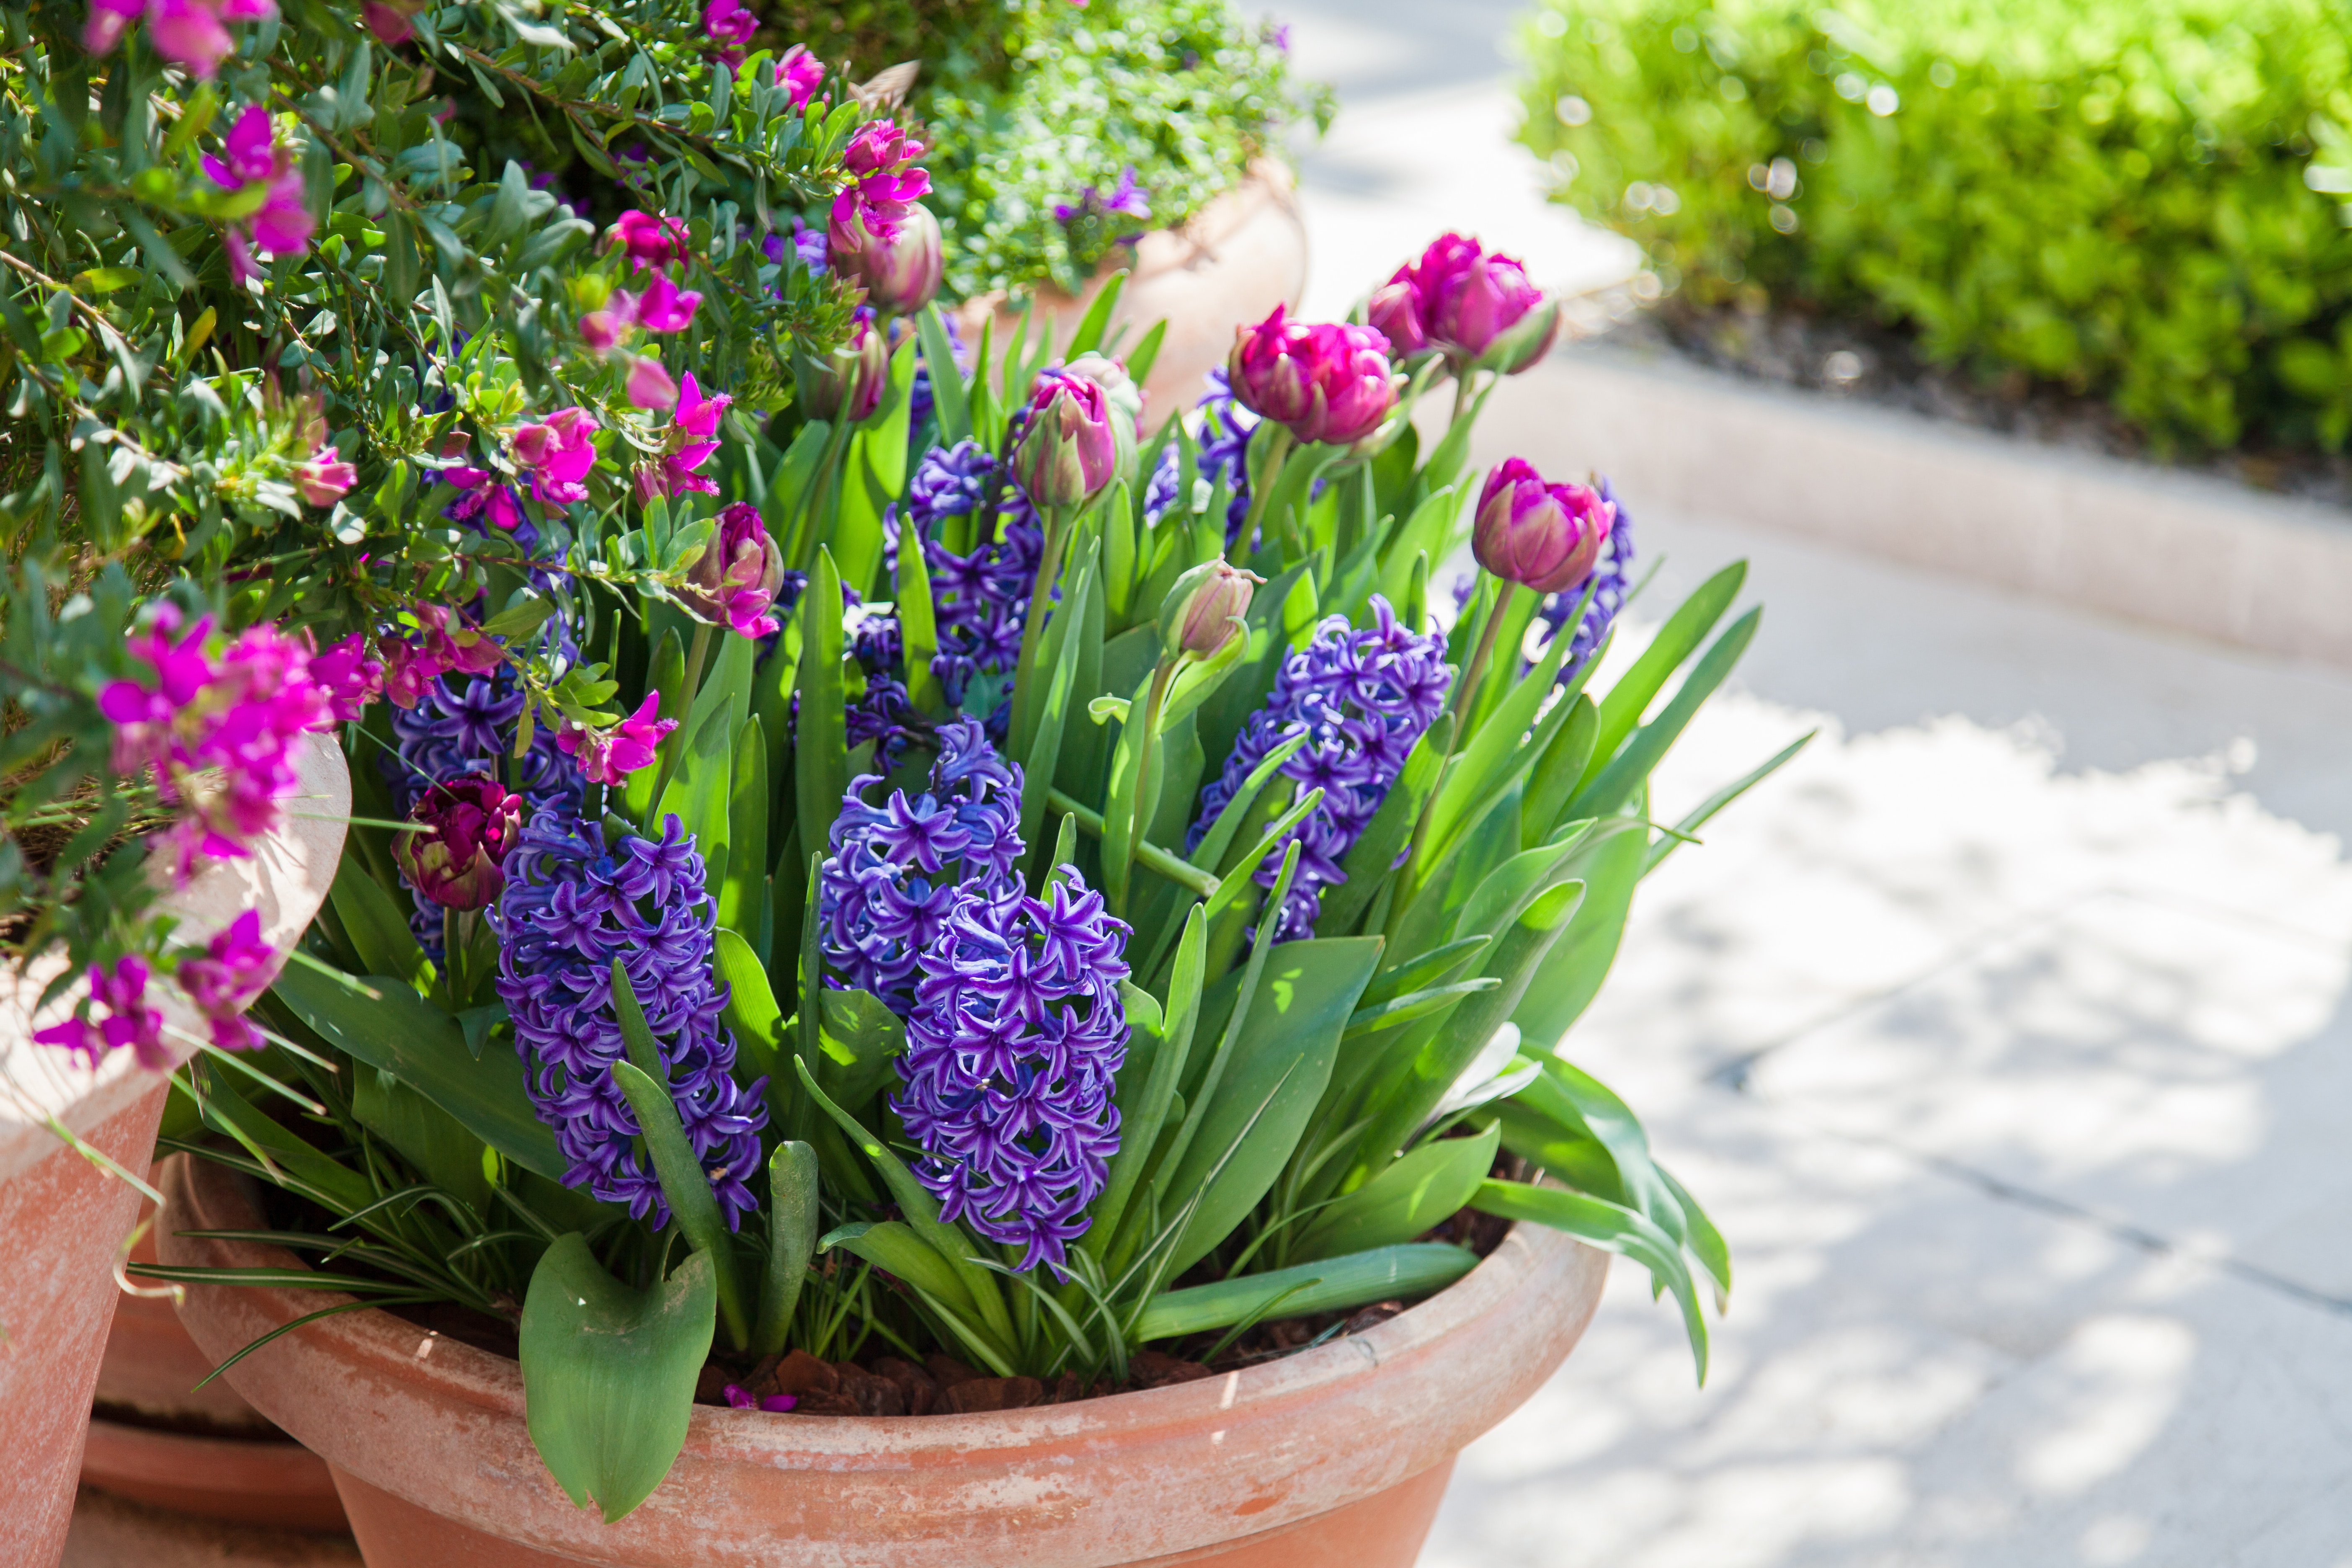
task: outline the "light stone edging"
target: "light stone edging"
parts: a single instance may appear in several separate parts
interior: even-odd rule
[[[295,944],[324,900],[339,862],[352,802],[346,761],[332,735],[310,735],[297,752],[298,785],[285,826],[258,843],[252,857],[210,864],[183,890],[164,894],[163,906],[181,918],[173,938],[180,942],[205,942],[248,908],[260,911],[263,938],[282,951]],[[0,1182],[20,1174],[62,1146],[47,1119],[54,1116],[76,1134],[86,1134],[153,1089],[164,1075],[139,1067],[129,1050],[113,1051],[95,1068],[83,1067],[67,1051],[32,1041],[34,1029],[62,1020],[87,988],[79,983],[35,1016],[28,1010],[64,965],[61,954],[37,959],[23,974],[0,969]],[[181,1036],[204,1037],[205,1024],[175,986],[158,982],[150,994]],[[166,1035],[174,1060],[184,1060],[196,1049],[187,1038]]]
[[[2292,658],[2352,668],[2352,515],[2315,503],[2267,497],[2219,479],[2056,448],[1801,391],[1769,389],[1661,358],[1593,345],[1565,349],[1526,374],[1520,395],[1496,396],[1476,435],[1481,456],[1539,446],[1610,474],[1637,520],[1645,504],[1751,524]]]

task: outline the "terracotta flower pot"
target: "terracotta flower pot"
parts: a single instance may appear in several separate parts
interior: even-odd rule
[[[121,1296],[97,1375],[94,1407],[80,1472],[83,1484],[178,1511],[232,1522],[321,1531],[347,1531],[343,1510],[327,1465],[257,1413],[223,1377],[197,1388],[215,1365],[189,1337],[168,1294]],[[141,1237],[129,1254],[132,1262],[157,1261],[152,1233]]]
[[[302,1328],[254,1353],[226,1374],[256,1406],[322,1455],[332,1467],[363,1555],[377,1568],[455,1564],[483,1568],[568,1563],[719,1568],[804,1560],[853,1568],[1071,1568],[1210,1562],[1238,1568],[1408,1568],[1419,1551],[1459,1450],[1525,1399],[1566,1358],[1597,1306],[1608,1258],[1554,1232],[1521,1226],[1472,1274],[1435,1298],[1369,1331],[1246,1371],[1147,1392],[1003,1414],[910,1417],[802,1417],[697,1407],[678,1465],[644,1506],[612,1527],[568,1502],[530,1445],[519,1366],[377,1310],[351,1311]],[[257,1212],[250,1186],[216,1165],[176,1162],[165,1173],[164,1258],[187,1265],[297,1267],[283,1249],[183,1237],[177,1231],[252,1226]],[[304,1312],[350,1299],[322,1292],[205,1286],[191,1289],[183,1315],[199,1345],[219,1357]]]
[[[1132,323],[1129,342],[1164,317],[1168,330],[1146,387],[1145,424],[1152,429],[1171,412],[1191,407],[1204,390],[1202,377],[1230,356],[1235,327],[1262,320],[1276,303],[1296,304],[1306,284],[1307,243],[1289,170],[1274,160],[1263,160],[1233,189],[1211,203],[1181,228],[1153,230],[1138,242],[1114,321]],[[994,341],[1001,348],[1020,315],[1019,304],[1001,294],[967,301],[958,311],[958,324],[967,342],[976,345],[982,321],[994,315]],[[1076,298],[1048,286],[1035,291],[1034,310],[1055,319],[1057,341],[1066,341],[1101,287],[1098,280]],[[1105,275],[1123,263],[1118,251],[1104,263]]]
[[[55,1129],[61,1125],[133,1173],[145,1174],[165,1096],[163,1074],[141,1068],[126,1051],[88,1068],[64,1051],[32,1041],[33,1031],[62,1016],[78,991],[37,1014],[34,1004],[64,964],[53,954],[18,973],[0,973],[0,1321],[8,1334],[7,1354],[0,1355],[0,1451],[11,1457],[0,1476],[0,1563],[42,1568],[58,1562],[70,1515],[96,1373],[118,1295],[113,1265],[138,1213],[139,1192],[63,1143]],[[215,865],[166,903],[183,916],[180,938],[205,941],[247,908],[259,910],[266,938],[285,946],[309,923],[331,882],[344,832],[339,818],[348,814],[349,781],[341,752],[321,738],[304,749],[300,763],[304,812],[247,859]],[[202,1025],[173,987],[159,984],[155,993],[168,1022],[184,1035],[200,1035]],[[194,1047],[174,1037],[182,1057]]]

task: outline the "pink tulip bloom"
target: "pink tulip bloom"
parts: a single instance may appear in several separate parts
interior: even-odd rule
[[[1548,595],[1576,587],[1591,575],[1614,521],[1615,507],[1589,487],[1571,483],[1549,483],[1525,460],[1512,457],[1491,471],[1482,492],[1474,527],[1473,549],[1479,564],[1496,576]]]
[[[1249,410],[1285,425],[1298,441],[1348,445],[1371,434],[1394,406],[1397,392],[1381,335],[1371,329],[1343,322],[1311,326],[1288,321],[1279,304],[1257,327],[1239,330],[1228,365],[1229,382],[1237,399]]]

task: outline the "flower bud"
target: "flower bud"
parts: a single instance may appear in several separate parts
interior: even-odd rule
[[[1234,567],[1221,557],[1191,568],[1180,577],[1163,602],[1157,625],[1164,656],[1172,658],[1184,653],[1202,659],[1212,658],[1238,632],[1252,601],[1255,587],[1265,581],[1249,571]]]
[[[1073,365],[1041,371],[1027,405],[1027,421],[1013,457],[1013,475],[1034,505],[1066,507],[1082,503],[1105,488],[1118,471],[1124,433],[1126,450],[1133,450],[1134,418],[1101,381]]]
[[[648,356],[641,356],[633,361],[625,377],[625,392],[632,405],[644,409],[667,409],[675,407],[678,400],[678,385],[657,360]]]
[[[1589,487],[1571,483],[1549,484],[1528,462],[1513,457],[1492,471],[1482,492],[1473,534],[1473,552],[1480,565],[1497,576],[1548,595],[1571,588],[1590,577],[1614,520],[1615,507]]]
[[[467,773],[432,785],[418,800],[408,819],[424,829],[397,836],[394,855],[402,873],[421,896],[441,907],[461,910],[478,910],[496,900],[505,886],[503,863],[520,834],[521,800],[490,775]]]
[[[943,241],[939,223],[927,208],[913,204],[893,235],[886,237],[856,225],[834,238],[855,237],[858,242],[855,248],[832,254],[833,266],[848,280],[863,286],[868,304],[885,314],[902,315],[917,312],[937,294],[943,279]]]
[[[869,320],[855,321],[849,340],[821,359],[798,359],[795,363],[796,394],[808,418],[830,421],[845,417],[853,424],[869,417],[878,406],[889,378],[889,348]]]
[[[781,549],[767,531],[758,508],[748,502],[736,502],[719,511],[714,534],[688,570],[686,583],[673,591],[677,600],[702,619],[727,626],[746,637],[765,637],[778,630],[779,623],[768,613],[783,582],[784,563]]]

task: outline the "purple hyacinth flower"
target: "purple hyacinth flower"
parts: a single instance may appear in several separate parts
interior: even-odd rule
[[[1311,738],[1278,771],[1295,781],[1298,794],[1322,787],[1326,798],[1263,861],[1254,879],[1269,889],[1276,884],[1287,843],[1300,845],[1300,864],[1276,928],[1278,941],[1312,937],[1322,889],[1346,879],[1341,862],[1376,815],[1418,739],[1444,709],[1450,682],[1444,636],[1418,635],[1398,623],[1388,602],[1377,594],[1370,601],[1374,626],[1360,629],[1336,615],[1321,623],[1308,647],[1288,656],[1265,704],[1246,721],[1221,775],[1202,791],[1199,814],[1187,837],[1187,852],[1193,851],[1247,776],[1275,749],[1302,731]]]
[[[1013,669],[1044,538],[1040,520],[1024,494],[985,449],[969,440],[925,454],[909,486],[906,520],[922,531],[939,643],[932,668],[950,705],[961,707],[974,679],[987,675],[1006,681]],[[939,541],[944,519],[985,514],[992,493],[997,498],[994,514],[982,516],[969,550],[959,554]],[[984,720],[992,738],[1001,741],[1009,714],[1009,695],[1002,691]]]
[[[1226,548],[1229,553],[1236,549],[1239,533],[1252,510],[1246,447],[1260,419],[1232,395],[1226,370],[1221,366],[1207,373],[1209,390],[1195,405],[1203,415],[1198,442],[1198,476],[1213,486],[1222,472],[1231,495],[1226,510]],[[1178,498],[1180,452],[1172,442],[1165,447],[1146,489],[1143,510],[1148,521],[1153,525]],[[1248,551],[1255,553],[1262,542],[1253,537]]]
[[[1536,611],[1536,620],[1545,627],[1536,646],[1540,658],[1581,600],[1588,585],[1596,582],[1591,603],[1576,626],[1570,650],[1561,662],[1557,679],[1562,683],[1573,677],[1593,653],[1622,607],[1630,592],[1634,547],[1630,519],[1605,477],[1598,482],[1601,498],[1614,507],[1613,522],[1591,576],[1570,588],[1545,597]]]
[[[768,1119],[760,1082],[742,1087],[732,1079],[736,1043],[720,1019],[728,991],[714,979],[711,963],[716,915],[700,856],[673,815],[658,841],[627,834],[608,846],[602,829],[559,810],[535,812],[506,864],[507,886],[490,918],[501,948],[497,989],[509,1010],[534,1110],[551,1129],[568,1163],[563,1181],[662,1226],[670,1215],[656,1176],[633,1142],[641,1129],[612,1071],[627,1053],[611,993],[611,964],[620,960],[656,1041],[681,1121],[731,1229],[758,1205],[748,1183],[761,1159],[760,1131]]]
[[[900,790],[878,806],[862,797],[877,779],[860,778],[846,795],[820,877],[821,949],[831,966],[907,1017],[908,1047],[898,1066],[904,1088],[889,1105],[925,1152],[914,1173],[941,1203],[940,1215],[1000,1244],[1025,1248],[1019,1268],[1065,1267],[1067,1245],[1086,1231],[1086,1209],[1104,1187],[1119,1126],[1112,1097],[1129,1034],[1119,994],[1128,931],[1069,865],[1058,868],[1042,900],[1027,895],[1016,873],[1021,773],[999,759],[972,719],[944,726],[929,791],[911,800]]]

